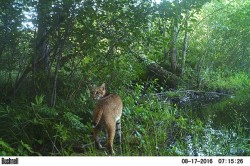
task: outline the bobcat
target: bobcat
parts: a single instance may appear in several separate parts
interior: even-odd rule
[[[116,136],[119,143],[121,143],[121,119],[123,104],[120,96],[119,96],[115,94],[110,94],[106,93],[105,85],[104,83],[99,87],[95,87],[91,86],[91,97],[98,101],[93,114],[93,122],[94,132],[93,134],[95,143],[100,150],[102,147],[99,140],[98,134],[102,127],[106,130],[106,134],[108,138],[107,143],[109,152],[114,155],[113,145],[113,141],[116,133]]]

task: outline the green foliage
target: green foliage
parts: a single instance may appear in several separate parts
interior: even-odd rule
[[[14,154],[14,149],[7,143],[3,140],[2,139],[1,137],[0,139],[0,145],[1,149],[0,154],[2,156],[10,156]]]
[[[192,35],[192,40],[190,40],[190,52],[188,62],[191,68],[189,73],[195,77],[196,83],[199,87],[201,83],[210,76],[217,75],[217,73],[222,74],[226,77],[228,77],[224,74],[233,74],[242,72],[249,73],[249,55],[249,44],[248,40],[250,35],[248,29],[249,19],[248,15],[249,11],[249,1],[235,0],[237,1],[214,1],[211,3],[205,5],[202,10],[201,15],[197,17],[198,21],[196,27],[196,31]]]
[[[1,140],[1,146],[3,146],[3,154],[10,155],[46,155],[50,154],[59,155],[66,155],[66,149],[71,149],[71,147],[77,145],[78,141],[87,137],[83,135],[83,133],[89,131],[90,125],[82,123],[82,119],[76,114],[72,112],[62,111],[58,112],[56,108],[51,108],[44,104],[44,96],[35,96],[35,103],[31,102],[30,106],[26,107],[18,107],[19,112],[15,112],[16,109],[15,106],[9,107],[2,107],[1,111],[5,114],[0,117],[3,124],[0,131],[3,139],[7,139],[8,137],[8,142],[14,143],[10,145]],[[41,149],[45,149],[42,152]],[[16,150],[12,150],[15,148]],[[5,118],[10,117],[12,118]]]
[[[205,79],[209,85],[213,89],[221,89],[235,91],[244,91],[245,89],[246,88],[250,86],[250,81],[249,76],[245,73],[239,72],[241,73],[235,73],[231,75],[226,73],[227,72],[222,71],[221,72],[213,73],[209,73],[209,76],[207,76],[207,79]]]

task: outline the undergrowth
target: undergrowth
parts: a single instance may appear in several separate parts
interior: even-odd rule
[[[158,156],[181,155],[199,155],[203,156],[214,155],[250,155],[249,139],[249,128],[247,128],[249,117],[249,113],[245,111],[250,105],[248,101],[250,97],[248,91],[250,86],[248,77],[245,75],[238,75],[235,77],[231,76],[226,79],[223,84],[223,78],[219,78],[210,85],[215,89],[219,87],[227,89],[238,90],[231,98],[210,106],[203,110],[205,114],[209,114],[207,121],[196,116],[191,110],[185,111],[170,103],[163,100],[156,95],[150,95],[156,93],[156,82],[152,82],[146,90],[143,84],[134,84],[120,89],[116,91],[123,99],[124,105],[122,120],[122,145],[115,144],[116,155],[127,156]],[[19,100],[10,104],[1,103],[0,108],[0,155],[4,156],[15,155],[20,155],[24,156],[29,155],[57,155],[104,156],[108,155],[106,150],[97,150],[94,145],[92,137],[92,130],[91,121],[94,104],[87,93],[83,90],[70,99],[59,98],[56,107],[52,108],[47,106],[43,95],[37,96],[31,101],[23,100]],[[228,113],[235,125],[229,124],[218,124],[217,120],[226,113],[225,111],[230,111]],[[172,91],[168,96],[175,96]],[[224,114],[220,114],[223,110]]]

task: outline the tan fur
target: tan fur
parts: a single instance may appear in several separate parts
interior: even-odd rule
[[[94,134],[94,138],[95,142],[98,147],[98,148],[102,148],[98,136],[98,134],[102,126],[106,130],[108,138],[107,142],[108,148],[111,154],[114,154],[113,145],[113,141],[116,133],[116,129],[120,129],[117,132],[119,138],[119,142],[121,142],[121,119],[123,104],[120,96],[119,96],[115,94],[106,94],[105,84],[100,85],[102,86],[96,88],[92,87],[92,98],[98,100],[97,104],[94,110],[93,116]]]

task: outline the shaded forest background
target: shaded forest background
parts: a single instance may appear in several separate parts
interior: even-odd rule
[[[2,0],[0,6],[0,155],[105,155],[105,153],[95,150],[91,135],[91,128],[92,111],[94,104],[89,95],[89,86],[92,82],[98,85],[105,82],[109,91],[121,95],[124,103],[123,124],[123,144],[118,151],[120,155],[229,155],[233,154],[250,155],[249,138],[249,129],[250,115],[249,111],[250,69],[250,0],[179,0],[155,2],[150,0],[34,0]],[[219,129],[223,136],[214,134],[214,130],[218,131],[218,123],[214,124],[213,113],[207,115],[207,121],[191,113],[184,111],[172,99],[178,99],[190,89],[194,93],[212,92],[219,94],[231,95],[231,99],[227,99],[219,106],[223,117],[225,113],[237,123],[224,125]],[[225,146],[218,151],[215,146],[229,144],[234,146]],[[194,148],[188,151],[190,147],[190,139]]]

